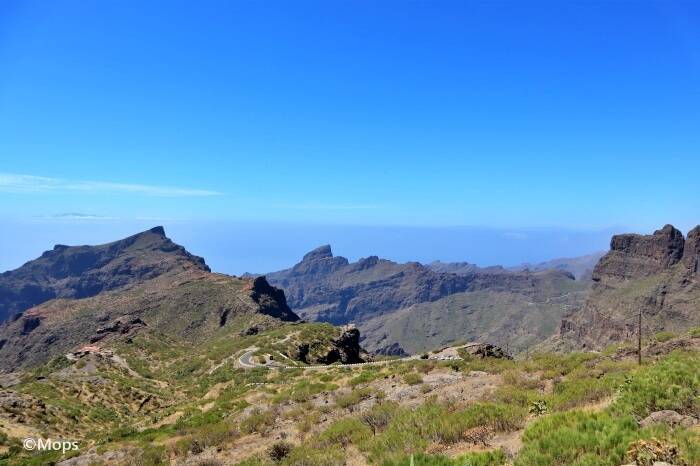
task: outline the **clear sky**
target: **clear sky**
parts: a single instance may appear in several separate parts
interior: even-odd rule
[[[405,231],[451,231],[448,242],[467,241],[465,226],[501,232],[562,232],[559,239],[584,234],[598,239],[561,250],[535,242],[519,255],[482,257],[482,250],[459,250],[462,261],[477,253],[482,263],[515,262],[603,248],[611,230],[649,231],[670,222],[685,230],[700,222],[700,8],[697,2],[355,1],[21,1],[0,1],[0,221],[4,222],[0,248],[0,270],[18,265],[55,242],[94,242],[143,226],[162,224],[192,242],[188,247],[217,255],[225,271],[261,270],[290,261],[316,242],[348,243],[348,255],[386,254],[398,258],[458,258],[446,248],[432,250],[425,242],[394,242],[376,232],[399,227]],[[239,251],[267,250],[263,232],[292,230],[296,243],[285,237],[275,258],[250,257]],[[206,232],[214,232],[225,249],[214,249]]]

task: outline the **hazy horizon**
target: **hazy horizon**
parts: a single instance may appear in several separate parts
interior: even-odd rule
[[[31,219],[6,222],[7,227],[0,232],[0,272],[16,268],[57,244],[78,245],[104,244],[164,224],[167,236],[193,253],[203,256],[213,271],[236,275],[244,273],[266,273],[290,267],[301,260],[304,254],[321,245],[330,244],[335,256],[343,256],[352,261],[373,255],[398,262],[467,262],[482,266],[502,265],[507,267],[561,258],[576,257],[607,250],[612,234],[626,232],[625,228],[581,231],[551,228],[529,229],[505,229],[461,226],[446,227],[317,225],[258,223],[213,222],[160,222],[149,220],[123,222],[100,219],[68,221],[57,219]]]

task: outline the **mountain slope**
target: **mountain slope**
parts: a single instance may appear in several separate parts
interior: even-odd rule
[[[130,288],[105,292],[93,297],[78,300],[56,299],[25,311],[19,318],[0,327],[0,370],[12,370],[37,365],[84,344],[109,344],[114,338],[121,339],[142,331],[151,330],[179,341],[193,343],[216,334],[219,330],[239,332],[251,327],[271,328],[283,321],[295,321],[299,319],[287,306],[284,297],[262,279],[246,280],[200,271],[190,271],[171,276],[161,276]]]
[[[112,340],[123,340],[143,331],[153,332],[181,342],[191,344],[221,332],[242,331],[253,326],[259,330],[298,320],[298,316],[289,309],[282,291],[272,287],[263,278],[245,279],[211,273],[201,258],[192,255],[166,237],[163,229],[159,227],[104,246],[57,247],[17,270],[3,274],[4,283],[20,282],[41,285],[60,297],[29,308],[0,326],[0,370],[8,371],[40,364],[85,344],[110,345]],[[5,309],[18,309],[26,306],[27,301],[12,301],[12,293],[4,293]]]
[[[53,250],[44,252],[42,256],[25,264],[20,268],[0,274],[0,322],[31,307],[55,298],[82,298],[96,295],[103,291],[115,289],[163,275],[189,271],[210,271],[203,259],[193,255],[167,238],[162,227],[155,228],[115,242],[98,246],[73,246],[56,245]]]
[[[408,348],[413,352],[476,335],[475,331],[489,326],[476,324],[474,319],[492,323],[496,326],[478,334],[496,338],[495,343],[504,346],[513,337],[508,330],[526,321],[535,326],[522,329],[533,337],[518,339],[518,344],[524,345],[551,336],[564,312],[581,304],[587,284],[573,280],[573,276],[563,271],[531,272],[510,272],[499,267],[464,269],[462,274],[439,272],[415,262],[400,264],[373,256],[351,263],[346,258],[333,256],[330,246],[326,245],[309,252],[293,268],[265,275],[270,283],[285,290],[290,307],[304,319],[338,324],[355,323],[364,335],[363,345],[370,350],[397,354]],[[527,315],[539,315],[541,319],[524,320]],[[443,319],[437,319],[435,314],[444,314]]]
[[[594,284],[583,309],[568,316],[562,320],[556,344],[563,347],[601,348],[608,344],[636,337],[638,314],[641,310],[643,318],[642,331],[646,339],[660,331],[683,332],[700,324],[700,225],[690,231],[686,239],[679,230],[669,224],[650,235],[627,234],[613,236],[610,251],[599,261],[593,273]]]
[[[0,464],[9,456],[23,456],[24,452],[5,449],[7,438],[22,436],[81,439],[82,446],[124,439],[147,427],[158,428],[166,418],[190,429],[227,420],[249,405],[242,394],[254,395],[264,367],[323,365],[364,362],[357,329],[302,323],[287,305],[283,291],[269,285],[263,277],[239,278],[210,272],[203,262],[166,238],[160,227],[105,246],[72,248],[60,247],[7,276],[37,283],[48,283],[72,297],[55,298],[27,309],[0,325]],[[81,284],[98,282],[108,289],[87,297],[74,296]],[[31,464],[56,464],[60,458],[52,452],[39,452]],[[91,460],[83,464],[113,464],[113,460]],[[80,266],[67,267],[70,273],[57,273],[77,260]],[[150,459],[141,459],[138,464],[154,464]]]

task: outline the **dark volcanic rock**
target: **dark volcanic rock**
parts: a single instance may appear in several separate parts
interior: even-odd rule
[[[646,336],[661,331],[683,332],[700,324],[700,283],[698,271],[698,260],[700,256],[700,226],[689,231],[687,241],[680,231],[669,224],[650,235],[627,234],[613,236],[611,243],[611,249],[598,263],[593,274],[594,285],[582,310],[565,317],[560,326],[560,340],[565,348],[600,348],[612,343],[635,338],[638,324],[635,315],[641,311],[643,315],[642,331]]]
[[[468,353],[474,356],[478,356],[482,358],[488,357],[502,359],[512,359],[510,355],[506,353],[503,349],[497,346],[490,344],[484,343],[479,344],[474,344],[466,346],[465,348]]]
[[[303,262],[307,262],[322,259],[328,259],[333,257],[330,245],[323,245],[305,254],[302,260]]]
[[[313,365],[332,364],[338,362],[345,364],[354,364],[364,362],[363,356],[363,350],[360,346],[360,333],[358,329],[353,326],[347,326],[342,328],[339,335],[330,341],[330,343],[319,348],[318,344],[314,344],[313,352],[309,342],[302,342],[296,346],[290,355],[291,358],[300,361]]]
[[[332,342],[339,355],[339,361],[345,364],[350,364],[364,362],[360,355],[361,349],[359,341],[360,341],[360,331],[352,325],[343,330],[340,336]],[[334,360],[327,363],[335,362]]]
[[[261,307],[260,312],[281,320],[293,322],[299,320],[299,317],[291,311],[287,304],[284,292],[280,289],[274,287],[269,284],[265,277],[260,276],[253,279],[252,284],[251,298]]]
[[[408,353],[403,349],[399,343],[395,342],[379,349],[375,351],[374,350],[374,354],[386,356],[394,356],[403,357],[408,356]]]
[[[697,275],[700,270],[700,225],[688,232],[688,233],[684,248],[683,261],[684,263],[692,273]]]
[[[54,298],[83,298],[169,273],[175,273],[188,270],[210,271],[203,259],[190,253],[167,238],[162,227],[155,228],[116,242],[98,246],[74,246],[56,245],[53,250],[44,252],[41,257],[25,264],[18,269],[0,274],[0,322],[13,315]]]
[[[98,328],[95,335],[90,338],[90,342],[94,343],[103,339],[107,336],[111,334],[124,335],[131,334],[147,326],[146,323],[138,317],[130,318],[126,316],[118,319],[106,326]]]
[[[655,231],[652,235],[624,234],[612,236],[610,252],[601,259],[593,271],[593,280],[597,282],[608,280],[621,280],[639,278],[655,274],[679,262],[683,256],[685,241],[681,232],[670,225],[666,225],[660,230]]]

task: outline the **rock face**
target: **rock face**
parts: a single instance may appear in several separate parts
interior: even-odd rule
[[[389,356],[393,356],[404,357],[409,355],[396,341],[394,343],[378,349],[373,352],[378,355]]]
[[[473,334],[478,332],[496,343],[505,344],[517,333],[523,344],[529,339],[545,338],[556,332],[556,324],[566,308],[579,307],[588,284],[576,281],[570,273],[560,270],[511,272],[499,267],[482,269],[465,263],[450,268],[449,264],[434,263],[428,266],[413,262],[401,264],[371,256],[352,263],[343,257],[333,256],[330,246],[324,245],[308,253],[293,268],[265,275],[271,284],[283,289],[290,307],[305,320],[331,323],[337,325],[356,324],[363,333],[363,347],[373,351],[392,351],[395,343],[402,351],[417,352],[453,342],[483,336]],[[442,272],[437,270],[454,270],[460,273]],[[488,332],[483,332],[482,325],[488,326]]]
[[[500,359],[512,359],[512,357],[508,354],[501,348],[497,346],[490,344],[471,344],[473,345],[468,345],[464,348],[470,355],[475,356],[482,358],[490,357]]]
[[[308,364],[317,365],[326,365],[338,362],[345,364],[354,364],[364,362],[363,351],[360,345],[360,332],[355,326],[346,326],[341,328],[338,336],[332,339],[326,344],[317,342],[313,344],[317,347],[311,348],[310,344],[305,342],[298,344],[295,350],[290,356],[294,359]]]
[[[40,257],[25,264],[16,270],[5,272],[0,275],[0,322],[39,304],[55,298],[84,298],[170,273],[176,273],[189,270],[210,271],[203,259],[193,255],[167,238],[162,227],[155,228],[115,242],[98,246],[71,246],[56,245],[53,250],[44,252]]]
[[[700,275],[698,271],[698,259],[700,255],[700,227],[693,228],[685,239],[680,231],[669,224],[649,235],[627,234],[614,236],[611,241],[610,251],[600,260],[593,272],[594,285],[583,309],[567,316],[562,320],[559,336],[565,347],[599,348],[611,343],[633,338],[637,330],[637,320],[635,316],[641,311],[643,316],[642,333],[648,336],[663,330],[681,332],[700,324]]]
[[[618,280],[636,279],[657,274],[665,270],[679,262],[683,256],[685,241],[682,233],[669,224],[649,235],[627,234],[613,236],[610,247],[610,252],[603,257],[596,266],[593,272],[593,280],[597,282],[603,281],[609,283]]]

